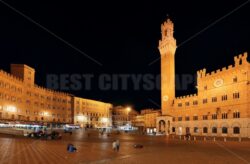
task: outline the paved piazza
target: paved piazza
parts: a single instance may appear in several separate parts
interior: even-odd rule
[[[164,136],[146,136],[130,134],[113,134],[108,137],[106,135],[102,136],[93,131],[86,132],[79,130],[70,135],[71,134],[63,134],[63,139],[58,141],[48,140],[48,141],[9,136],[5,135],[0,135],[0,164],[48,164],[52,164],[97,163],[112,163],[127,164],[134,163],[139,164],[152,163],[156,164],[161,163],[195,164],[201,163],[206,164],[218,163],[237,164],[250,163],[250,141],[244,141],[240,142],[234,141],[227,142],[219,141],[214,142],[209,140],[204,141],[198,139],[195,141],[187,141],[169,138]],[[112,142],[116,139],[120,140],[121,147],[119,153],[112,151]],[[74,153],[67,153],[66,148],[68,143],[73,143],[78,148],[78,152]],[[140,143],[144,145],[144,148],[138,149],[133,148],[134,143]],[[88,137],[87,132],[91,135]]]

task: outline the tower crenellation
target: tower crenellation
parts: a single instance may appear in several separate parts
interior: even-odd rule
[[[248,55],[247,52],[244,53],[234,57],[235,66],[244,65],[248,63],[247,59]]]
[[[167,19],[161,26],[161,40],[159,40],[159,47],[158,47],[160,51],[161,55],[166,55],[164,54],[170,53],[175,54],[176,46],[176,41],[173,34],[174,32],[174,26],[173,22],[169,19]]]

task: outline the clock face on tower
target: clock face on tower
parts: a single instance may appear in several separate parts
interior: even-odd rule
[[[214,81],[214,85],[215,87],[219,87],[223,85],[223,79],[218,79]]]
[[[163,101],[168,101],[169,98],[166,94],[163,98]]]

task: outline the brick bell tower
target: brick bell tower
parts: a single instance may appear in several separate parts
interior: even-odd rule
[[[161,106],[162,114],[164,115],[168,114],[168,110],[172,105],[175,98],[175,57],[176,45],[176,41],[173,35],[174,31],[174,26],[173,22],[169,19],[167,19],[161,26],[161,31],[162,37],[160,41],[159,39],[159,44],[158,48],[160,52],[161,58]]]

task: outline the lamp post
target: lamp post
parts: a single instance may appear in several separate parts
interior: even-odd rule
[[[131,108],[129,107],[126,108],[127,112],[127,122],[129,125],[129,113],[131,110]]]

